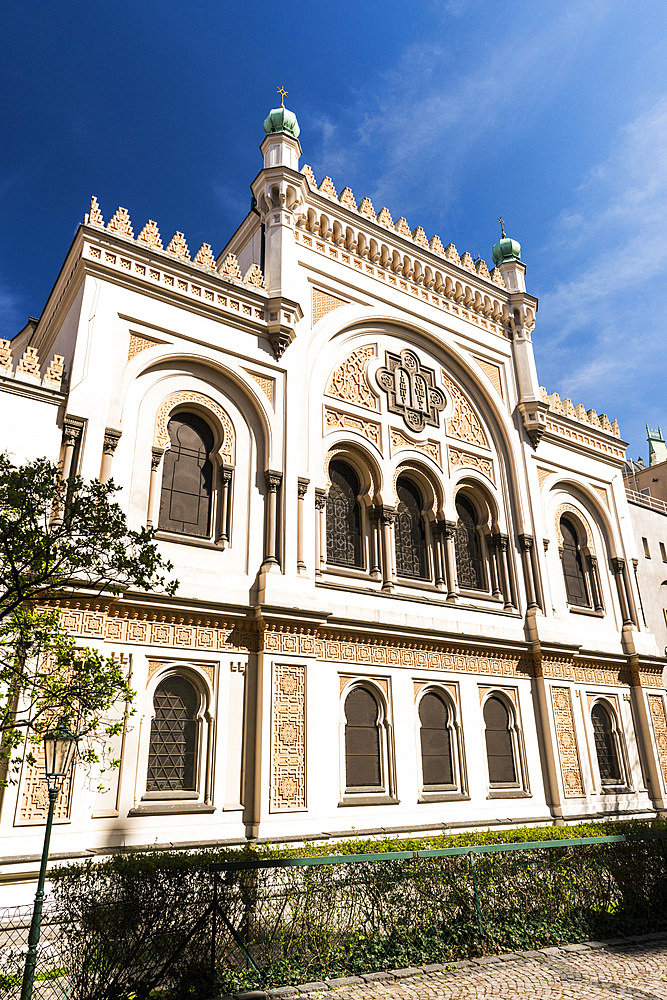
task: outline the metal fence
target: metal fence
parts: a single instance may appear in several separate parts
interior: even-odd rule
[[[667,929],[667,834],[660,833],[371,854],[289,858],[218,863],[187,874],[174,875],[170,891],[155,877],[137,883],[134,898],[115,897],[112,883],[103,903],[81,895],[77,913],[49,910],[40,949],[35,997],[57,1000],[145,1000],[152,995],[171,1000],[212,997],[222,993],[490,953],[622,934]],[[31,908],[0,913],[0,997],[18,998]]]
[[[45,907],[43,913],[41,937],[38,949],[35,982],[33,993],[34,1000],[61,1000],[69,995],[71,982],[67,966],[68,960],[64,951],[58,916],[53,907]],[[22,906],[9,909],[0,909],[0,997],[4,1000],[13,1000],[20,997],[22,979],[27,949],[28,935],[32,913],[32,906]]]

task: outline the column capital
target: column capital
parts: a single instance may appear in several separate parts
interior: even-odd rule
[[[380,516],[381,520],[384,525],[391,525],[395,522],[397,515],[397,510],[394,508],[386,506],[382,506],[380,509]]]
[[[66,446],[74,446],[81,437],[85,422],[82,418],[70,416],[65,416],[63,423],[63,441]]]
[[[625,559],[618,557],[613,557],[611,560],[613,571],[616,574],[621,574],[625,567]]]
[[[282,473],[277,471],[265,470],[264,476],[266,488],[271,492],[275,492],[280,486],[282,482]]]
[[[297,485],[298,497],[301,498],[305,497],[310,481],[308,478],[299,477],[297,481]]]
[[[523,533],[518,535],[519,545],[523,551],[528,551],[532,549],[534,544],[534,537],[531,535]]]
[[[315,507],[319,510],[325,509],[328,497],[328,491],[324,489],[320,488],[315,488]]]
[[[165,449],[160,447],[153,447],[151,450],[151,469],[156,471],[165,452]]]
[[[104,434],[103,449],[103,454],[113,455],[119,441],[122,435],[122,431],[120,430],[107,427]]]
[[[220,480],[222,485],[230,485],[233,475],[233,467],[227,466],[223,464],[220,468]]]

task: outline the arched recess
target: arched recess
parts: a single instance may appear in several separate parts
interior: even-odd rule
[[[316,563],[320,572],[324,569],[346,568],[358,571],[368,571],[375,579],[379,574],[376,540],[376,526],[370,515],[377,502],[381,473],[377,462],[367,449],[346,440],[339,440],[326,454],[323,468],[325,487],[315,493],[320,522],[316,525]],[[333,485],[330,471],[336,469]]]
[[[146,690],[146,702],[151,724],[143,728],[145,745],[140,750],[145,776],[145,791],[141,799],[149,804],[152,800],[165,800],[173,803],[197,801],[211,810],[212,784],[212,758],[215,735],[211,707],[213,703],[212,668],[207,672],[189,664],[164,662],[150,675]]]
[[[433,683],[424,685],[419,692],[415,702],[416,716],[417,753],[420,764],[420,801],[435,801],[463,795],[467,788],[466,782],[463,737],[456,697],[442,685]]]
[[[444,499],[442,482],[424,462],[404,457],[397,464],[393,474],[392,483],[391,506],[395,508],[394,541],[397,582],[421,581],[435,582],[440,588],[444,583],[440,533],[440,521]]]
[[[349,680],[342,687],[340,698],[340,753],[341,797],[343,802],[363,804],[395,796],[395,772],[393,730],[389,712],[387,683],[370,678],[358,677]]]
[[[622,621],[627,624],[637,624],[636,605],[626,572],[624,560],[617,557],[615,535],[609,510],[605,508],[600,499],[580,483],[571,480],[561,479],[554,483],[546,498],[547,522],[555,540],[552,562],[554,579],[561,582],[558,588],[562,605],[572,611],[603,615],[609,602],[620,610]],[[613,586],[610,576],[610,571],[616,581]]]
[[[595,751],[598,774],[600,779],[600,788],[603,793],[615,792],[629,785],[629,772],[624,739],[619,716],[618,707],[614,700],[599,695],[590,705],[590,719],[593,732],[593,744]]]
[[[504,522],[498,500],[487,481],[478,474],[468,473],[462,475],[456,482],[452,491],[453,513],[453,544],[458,592],[472,596],[490,595],[494,600],[501,600],[507,610],[518,606],[516,582],[513,563],[510,557],[510,535],[503,530]]]

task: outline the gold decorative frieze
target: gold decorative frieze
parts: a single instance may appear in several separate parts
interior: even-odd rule
[[[271,734],[271,812],[281,812],[305,809],[306,803],[305,715],[306,711],[305,692],[306,679],[304,665],[273,663],[272,721]]]
[[[341,306],[349,303],[347,301],[331,294],[324,292],[317,288],[313,288],[312,295],[312,324],[313,326],[327,314]]]
[[[542,661],[542,670],[545,678],[574,681],[580,683],[621,686],[628,686],[631,682],[631,676],[629,668],[624,664],[613,665],[609,664],[577,662],[567,658],[551,657],[544,657]]]
[[[466,396],[449,377],[446,372],[442,370],[443,382],[448,393],[452,397],[454,405],[453,414],[446,420],[447,432],[449,436],[486,448],[489,447],[487,439],[480,420]]]
[[[135,333],[131,332],[130,335],[127,360],[131,360],[137,355],[143,351],[150,348],[165,342]]]
[[[501,375],[501,371],[499,366],[490,362],[477,358],[477,362],[481,368],[485,373],[500,396],[504,399]]]
[[[495,479],[493,461],[489,458],[470,453],[450,446],[448,449],[449,463],[451,467],[459,467],[466,466],[475,468],[490,479],[495,483]]]
[[[273,378],[259,374],[248,369],[244,369],[254,380],[260,387],[269,400],[273,407],[274,402],[275,382]]]
[[[33,764],[24,759],[22,792],[16,815],[16,824],[40,824],[46,822],[49,804],[47,784],[45,774],[45,765],[42,747],[38,745],[33,747],[28,746],[28,750],[32,749],[35,760]],[[54,821],[68,820],[70,814],[73,765],[69,773],[62,783],[60,792],[56,801],[54,812]]]
[[[540,488],[541,488],[546,479],[552,474],[552,470],[547,469],[537,465],[537,473],[538,481]]]
[[[564,793],[566,797],[583,796],[584,792],[574,722],[570,691],[568,687],[552,687],[551,691],[554,721],[562,773]]]
[[[467,649],[448,648],[425,642],[417,646],[379,639],[374,642],[360,640],[354,636],[332,637],[322,634],[281,631],[266,631],[264,635],[264,651],[310,656],[329,661],[388,667],[407,667],[415,669],[432,669],[513,677],[531,675],[531,666],[526,654],[520,651],[503,653],[488,651],[480,652]]]
[[[223,441],[219,449],[219,454],[228,464],[235,465],[235,431],[231,420],[227,413],[218,403],[201,393],[192,391],[180,390],[171,394],[161,403],[156,415],[154,438],[154,446],[164,448],[169,446],[170,440],[168,430],[168,423],[170,415],[176,408],[189,403],[200,406],[217,416],[223,430]]]
[[[623,460],[625,456],[625,452],[623,448],[617,447],[606,441],[595,439],[572,428],[556,422],[547,418],[546,425],[547,431],[574,442],[578,445],[606,454],[618,460]]]
[[[377,356],[377,345],[371,344],[360,347],[348,356],[334,371],[330,377],[325,391],[327,395],[347,401],[371,410],[380,411],[380,398],[373,390],[367,378],[367,367],[369,360]]]
[[[389,433],[391,454],[404,449],[414,449],[427,455],[442,469],[442,462],[440,444],[437,440],[431,439],[424,440],[413,439],[401,430],[391,427]]]
[[[381,429],[380,424],[362,417],[324,406],[324,434],[341,429],[350,430],[363,436],[381,450]]]
[[[667,716],[666,716],[664,699],[662,695],[653,694],[649,694],[648,699],[662,774],[666,787],[667,785]]]

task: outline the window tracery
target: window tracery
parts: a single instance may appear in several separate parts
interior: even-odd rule
[[[423,499],[417,486],[407,476],[400,476],[395,484],[398,501],[395,529],[396,568],[398,575],[424,580],[428,575],[427,539],[423,514]]]
[[[454,538],[457,574],[459,586],[464,589],[484,591],[486,586],[482,545],[479,528],[477,522],[477,514],[470,500],[465,495],[458,495],[456,502],[457,521]]]
[[[363,568],[362,526],[361,507],[358,498],[360,490],[359,479],[352,467],[343,461],[332,460],[329,465],[329,476],[331,484],[326,503],[326,531],[327,561],[333,565],[351,568]]]
[[[151,725],[146,792],[174,792],[197,791],[197,773],[198,713],[200,698],[193,684],[180,674],[171,674],[158,684],[153,699],[154,715]]]

